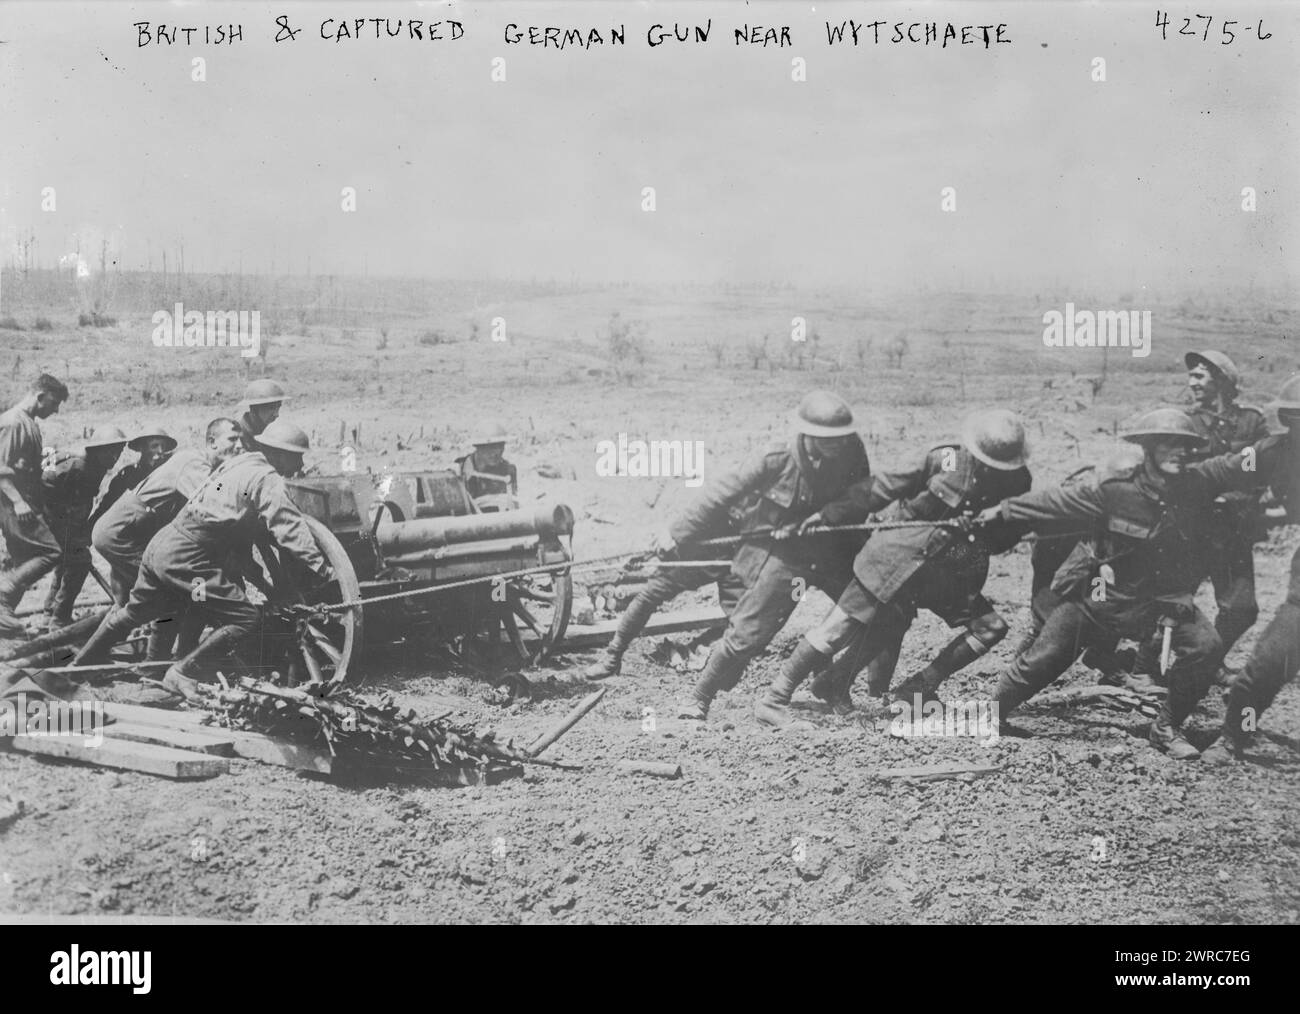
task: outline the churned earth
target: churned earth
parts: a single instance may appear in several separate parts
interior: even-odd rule
[[[0,750],[0,913],[193,917],[262,922],[483,922],[1296,923],[1300,917],[1300,688],[1288,686],[1268,713],[1251,760],[1225,769],[1172,761],[1146,745],[1146,718],[1092,704],[1029,709],[1016,719],[1033,737],[893,739],[874,726],[829,715],[804,692],[795,701],[811,730],[773,734],[752,722],[751,705],[805,628],[830,605],[816,592],[701,729],[674,719],[674,706],[694,677],[650,662],[651,638],[638,643],[600,705],[546,754],[584,766],[581,772],[531,768],[526,777],[490,787],[351,786],[237,759],[229,775],[193,783],[49,762]],[[339,420],[364,423],[361,463],[445,466],[483,415],[499,415],[518,437],[511,450],[527,497],[540,493],[575,506],[577,558],[644,549],[651,523],[691,495],[681,482],[596,477],[592,442],[626,432],[650,438],[706,440],[709,468],[719,468],[785,431],[784,414],[807,388],[835,387],[860,407],[870,455],[881,468],[952,434],[966,409],[1004,403],[1029,418],[1037,482],[1050,482],[1109,451],[1116,425],[1145,405],[1179,402],[1181,351],[1217,342],[1239,357],[1258,402],[1294,369],[1292,310],[1252,316],[1185,302],[1167,307],[1149,360],[1110,355],[1100,390],[1101,356],[1071,360],[1042,348],[1039,302],[958,296],[883,307],[833,302],[820,319],[820,358],[797,365],[773,355],[753,366],[752,339],[791,317],[784,293],[738,301],[723,293],[603,293],[529,297],[493,310],[521,322],[515,345],[497,349],[483,340],[420,345],[419,327],[455,325],[452,310],[396,320],[387,348],[376,352],[374,329],[313,328],[273,342],[267,372],[286,379],[296,396],[284,416],[305,421],[326,466],[337,452]],[[99,334],[61,324],[53,334],[0,334],[0,356],[68,375],[74,398],[46,428],[48,443],[79,441],[82,427],[106,420],[129,426],[156,417],[190,437],[243,388],[245,364],[204,360],[216,351],[189,350],[182,361],[154,359],[143,323],[126,321]],[[373,651],[367,684],[426,714],[454,707],[453,719],[529,742],[592,689],[575,678],[591,654],[575,651],[532,673],[533,700],[497,705],[482,679],[406,653]],[[1027,623],[1028,548],[994,559],[988,592],[1014,626],[1003,646],[944,687],[952,700],[985,697]],[[598,330],[614,309],[647,325],[647,362],[618,380]],[[1262,616],[1281,603],[1296,530],[1282,527],[1257,554]],[[923,783],[875,779],[879,769],[942,763],[998,764],[992,775]],[[952,635],[940,621],[923,614],[907,640],[897,679],[916,670]],[[1223,711],[1216,691],[1189,721],[1192,742],[1208,745]],[[622,758],[680,763],[679,781],[618,772]],[[881,340],[916,319],[902,366],[884,361]],[[1096,676],[1076,666],[1061,683],[1085,686]],[[139,391],[159,387],[165,400],[141,402]],[[1243,664],[1253,631],[1228,661]]]

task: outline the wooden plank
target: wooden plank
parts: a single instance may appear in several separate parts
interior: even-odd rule
[[[193,731],[118,721],[105,727],[104,739],[156,744],[201,753],[229,756],[233,753],[234,736],[223,734],[226,730],[202,728]]]
[[[15,736],[11,741],[12,748],[21,752],[42,756],[70,759],[103,767],[137,771],[178,779],[193,779],[210,777],[229,772],[229,759],[149,744],[106,740],[96,747],[86,745],[82,737],[33,737]]]
[[[330,774],[332,769],[331,757],[327,752],[254,732],[200,724],[209,713],[202,711],[175,711],[138,705],[104,702],[104,714],[111,721],[184,732],[230,744],[230,749],[235,756],[299,770]],[[112,735],[113,725],[106,734]]]
[[[251,732],[229,731],[232,738],[232,748],[236,756],[269,764],[330,775],[332,769],[332,757],[326,752]]]
[[[673,612],[653,617],[639,636],[644,637],[726,626],[726,613],[718,606],[711,606]],[[592,625],[578,625],[570,624],[561,644],[561,649],[603,645],[611,639],[620,621],[615,618]]]
[[[139,705],[106,701],[103,705],[104,715],[111,720],[134,724],[179,729],[211,728],[202,724],[208,713],[200,710],[175,710]]]
[[[926,781],[967,776],[980,776],[993,773],[1001,770],[1000,765],[958,764],[942,764],[929,766],[881,769],[873,773],[874,777],[882,779],[904,778]]]

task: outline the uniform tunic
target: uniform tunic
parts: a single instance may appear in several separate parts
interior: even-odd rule
[[[1287,598],[1256,641],[1248,663],[1229,685],[1225,722],[1229,731],[1235,735],[1250,731],[1284,685],[1300,671],[1300,548],[1292,556]],[[1290,523],[1300,523],[1300,433],[1290,430],[1264,439],[1254,445],[1255,471],[1245,469],[1246,457],[1241,453],[1214,458],[1198,466],[1214,480],[1230,484],[1234,488],[1250,488],[1261,478],[1267,481],[1275,496],[1285,506]],[[1250,725],[1242,726],[1248,713],[1251,718]]]
[[[629,609],[649,611],[680,593],[716,581],[721,606],[728,615],[728,626],[715,652],[721,650],[728,688],[736,683],[749,659],[761,652],[784,625],[798,603],[798,581],[819,586],[834,596],[847,580],[854,546],[846,550],[843,538],[828,535],[780,541],[760,537],[762,531],[798,524],[820,510],[826,522],[835,522],[853,484],[870,481],[869,461],[861,440],[855,437],[842,458],[815,461],[805,453],[803,442],[797,435],[789,444],[771,446],[739,467],[708,480],[693,503],[669,525],[681,559],[718,558],[726,551],[694,544],[716,537],[754,534],[756,539],[736,545],[729,568],[665,569],[655,573]]]
[[[58,620],[70,620],[75,602],[92,565],[90,554],[91,537],[90,512],[107,469],[89,469],[85,454],[68,454],[56,459],[53,467],[44,471],[42,478],[47,523],[62,549],[59,564],[54,573],[45,608]]]
[[[1218,498],[1211,540],[1205,560],[1218,605],[1216,626],[1227,649],[1253,625],[1258,616],[1252,543],[1260,541],[1264,533],[1263,513],[1259,505],[1259,489],[1227,491]],[[1199,405],[1188,412],[1196,428],[1208,440],[1208,455],[1215,456],[1239,451],[1269,436],[1262,411],[1249,406],[1231,404],[1221,414]]]
[[[1178,657],[1168,673],[1170,715],[1176,726],[1189,714],[1209,686],[1222,654],[1222,641],[1192,600],[1203,575],[1202,554],[1209,535],[1214,497],[1228,487],[1226,482],[1195,466],[1161,485],[1151,480],[1143,464],[1124,475],[1043,490],[1005,501],[1002,518],[1023,523],[1043,534],[1089,526],[1093,533],[1077,546],[1052,585],[1062,602],[1049,616],[1036,642],[1015,659],[1003,680],[1018,699],[1004,702],[1013,707],[1060,676],[1085,647],[1108,644],[1118,635],[1147,641],[1155,636],[1160,619],[1172,619],[1171,645]]]
[[[0,531],[4,536],[12,565],[39,558],[56,561],[61,551],[57,540],[42,517],[44,498],[41,480],[43,451],[43,440],[38,422],[34,416],[16,406],[0,415],[0,475],[8,478],[26,503],[32,508],[34,515],[26,524],[20,524],[13,509],[13,504],[0,492]]]
[[[205,454],[191,449],[184,449],[176,452],[135,487],[116,500],[94,524],[92,539],[95,548],[112,567],[114,597],[119,605],[125,602],[137,577],[142,555],[151,538],[175,517],[180,508],[208,477],[213,468]]]
[[[288,494],[283,480],[260,452],[243,453],[223,463],[204,481],[174,519],[150,541],[142,557],[139,575],[124,611],[135,625],[156,618],[179,603],[194,604],[214,616],[218,623],[253,630],[260,614],[229,570],[230,558],[249,552],[261,528],[282,549],[319,575],[326,575],[328,567],[302,515]]]

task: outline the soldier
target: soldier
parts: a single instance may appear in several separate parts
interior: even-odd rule
[[[1143,415],[1123,438],[1144,448],[1143,463],[1126,474],[1017,496],[983,513],[980,521],[1018,521],[1041,533],[1090,527],[1092,534],[1078,545],[1058,575],[1055,590],[1062,598],[1031,647],[1016,658],[1000,679],[994,695],[1001,719],[1068,669],[1083,648],[1125,637],[1148,642],[1158,630],[1167,629],[1176,659],[1165,674],[1169,691],[1148,735],[1153,746],[1180,760],[1199,756],[1179,728],[1209,687],[1222,653],[1222,642],[1216,630],[1192,602],[1203,573],[1200,552],[1210,528],[1213,498],[1229,485],[1190,462],[1204,441],[1191,419],[1178,409],[1159,409]]]
[[[44,449],[38,421],[56,413],[69,392],[64,384],[49,374],[41,374],[27,394],[14,406],[0,416],[0,531],[4,535],[9,561],[0,572],[0,638],[23,637],[27,631],[13,613],[26,590],[56,567],[61,554],[59,543],[42,517],[43,495],[41,472]]]
[[[1232,490],[1221,495],[1216,502],[1215,517],[1209,548],[1209,572],[1217,603],[1215,626],[1223,642],[1225,655],[1258,618],[1252,545],[1264,537],[1263,513],[1258,490]],[[1188,385],[1195,403],[1188,413],[1200,434],[1207,439],[1207,457],[1239,451],[1269,436],[1262,411],[1236,402],[1240,374],[1231,359],[1220,351],[1208,350],[1186,354]]]
[[[1300,548],[1292,556],[1288,593],[1286,599],[1257,640],[1246,666],[1231,678],[1225,698],[1225,719],[1218,738],[1202,755],[1202,760],[1214,764],[1228,763],[1241,756],[1250,743],[1260,719],[1283,685],[1300,671]],[[1268,437],[1253,446],[1253,463],[1245,452],[1207,462],[1203,467],[1217,479],[1233,483],[1238,488],[1253,488],[1257,475],[1265,477],[1278,500],[1285,506],[1288,522],[1300,524],[1300,377],[1292,377],[1282,388],[1275,406],[1286,433]]]
[[[264,378],[252,381],[247,385],[244,397],[238,407],[243,410],[238,417],[241,430],[241,441],[246,452],[256,452],[260,449],[255,439],[278,417],[282,403],[288,399],[282,386],[276,381]]]
[[[826,619],[803,636],[785,668],[754,707],[759,723],[778,728],[793,724],[788,708],[794,691],[810,674],[825,669],[839,650],[856,643],[848,664],[826,674],[814,686],[814,694],[844,710],[858,666],[873,659],[882,650],[898,644],[921,607],[936,613],[952,626],[965,628],[922,670],[898,688],[900,696],[918,691],[932,698],[944,678],[990,651],[1007,633],[1009,627],[982,593],[990,554],[1013,546],[1020,532],[972,531],[962,519],[1008,497],[1031,488],[1023,424],[1013,411],[991,410],[972,414],[964,424],[962,441],[934,446],[915,469],[878,475],[863,496],[863,486],[853,491],[861,515],[896,504],[890,520],[936,522],[935,526],[888,530],[872,535],[853,562],[853,577]]]
[[[109,508],[126,492],[140,483],[168,458],[177,446],[177,441],[160,426],[152,425],[147,427],[131,439],[127,446],[138,455],[137,461],[125,465],[110,475],[107,482],[102,488],[92,508],[88,523],[92,528]]]
[[[761,533],[806,521],[819,509],[844,496],[849,486],[870,476],[866,452],[855,430],[852,412],[844,400],[829,391],[811,391],[792,414],[794,433],[789,443],[770,447],[741,466],[710,481],[684,513],[652,538],[655,551],[678,562],[719,557],[722,552],[695,544],[712,538]],[[734,687],[748,661],[769,642],[796,606],[794,578],[802,576],[811,584],[827,580],[820,560],[801,555],[793,544],[751,540],[737,543],[730,567],[660,568],[630,603],[601,659],[585,672],[588,679],[597,680],[618,674],[624,653],[659,607],[682,592],[717,583],[720,604],[730,617],[726,633],[711,654],[692,701],[681,708],[684,716],[703,720],[716,690]]]
[[[291,423],[276,420],[256,438],[261,451],[240,453],[221,464],[202,484],[172,521],[151,540],[143,555],[138,578],[125,607],[115,607],[76,656],[74,665],[98,661],[121,636],[136,626],[194,602],[221,625],[192,652],[169,668],[162,683],[187,698],[195,693],[194,676],[203,660],[231,651],[256,629],[260,614],[229,569],[231,558],[247,553],[263,525],[275,542],[324,584],[333,577],[300,511],[289,497],[282,477],[296,473],[309,446],[306,433]]]
[[[505,427],[498,422],[494,424],[473,441],[473,452],[456,460],[469,495],[477,502],[483,500],[479,506],[500,509],[502,504],[511,504],[518,491],[517,467],[503,457],[508,436]]]
[[[241,433],[238,422],[228,418],[216,418],[207,425],[205,451],[186,449],[177,451],[163,464],[109,507],[93,526],[92,544],[111,566],[111,583],[116,606],[125,605],[137,578],[142,555],[152,537],[174,518],[182,506],[219,464],[239,453]]]
[[[48,524],[63,549],[54,573],[45,605],[52,629],[70,624],[75,602],[92,568],[90,514],[101,484],[127,443],[127,435],[117,426],[97,427],[81,453],[71,453],[56,457],[52,467],[44,471],[42,478]]]

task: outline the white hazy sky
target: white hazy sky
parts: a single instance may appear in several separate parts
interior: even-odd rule
[[[1291,284],[1296,279],[1300,5],[1216,0],[1210,41],[1176,34],[1192,7],[1153,3],[610,3],[92,3],[49,1],[0,4],[0,222],[7,264],[16,238],[34,230],[43,265],[77,246],[94,251],[108,234],[125,267],[156,266],[183,241],[189,270],[265,270],[331,272],[612,280],[780,280],[800,284],[948,283],[989,277],[1158,285]],[[827,47],[824,21],[1006,23],[1010,45]],[[361,17],[462,21],[466,37],[454,43],[391,39],[321,40],[322,20]],[[503,42],[505,24],[627,28],[627,46],[562,52]],[[242,23],[244,41],[227,46],[137,46],[136,21],[195,26]],[[710,43],[646,46],[648,26],[711,20]],[[745,23],[790,26],[793,48],[735,47],[730,29]],[[294,42],[274,43],[278,13],[303,30]],[[1162,41],[1153,21],[1156,8],[1170,9],[1169,39]],[[940,212],[940,188],[956,187],[957,212]],[[1240,211],[1242,187],[1257,188],[1258,211]],[[56,187],[57,212],[41,212],[41,188]],[[357,212],[340,210],[342,187],[357,188]],[[791,82],[791,57],[807,60],[807,82]],[[656,187],[658,211],[641,211],[643,186]],[[490,81],[491,59],[506,58],[506,82]],[[1222,18],[1237,19],[1235,42],[1222,46]],[[206,58],[206,82],[190,81],[193,57]],[[1106,83],[1090,80],[1091,60],[1106,58]]]

